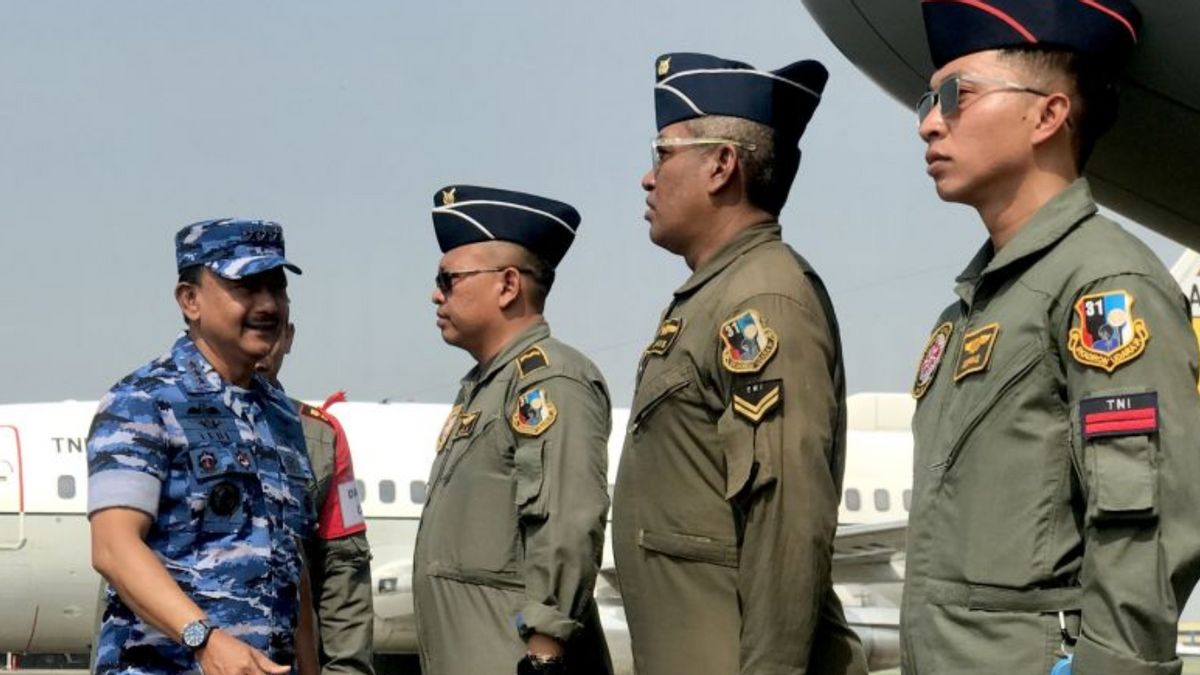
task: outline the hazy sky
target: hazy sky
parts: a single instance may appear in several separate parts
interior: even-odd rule
[[[563,264],[546,313],[557,336],[592,356],[607,376],[616,404],[628,405],[637,357],[654,333],[659,313],[689,272],[681,261],[649,244],[639,183],[655,131],[652,90],[655,56],[666,51],[704,51],[773,69],[800,58],[819,58],[832,72],[827,92],[802,142],[805,161],[783,218],[786,238],[815,265],[827,282],[841,319],[850,391],[908,390],[921,347],[960,270],[985,237],[973,211],[939,203],[926,176],[912,110],[886,97],[841,56],[796,0],[586,3],[558,0],[401,2],[40,2],[0,4],[0,392],[0,402],[96,399],[117,379],[166,349],[181,326],[174,298],[173,232],[194,220],[233,215],[274,219],[284,224],[290,258],[305,269],[291,286],[299,338],[282,376],[292,393],[312,399],[345,387],[353,400],[449,401],[470,361],[440,341],[429,300],[438,252],[428,213],[434,192],[448,183],[473,183],[535,192],[572,203],[584,215],[579,237]],[[1142,228],[1134,228],[1171,264],[1180,248]]]

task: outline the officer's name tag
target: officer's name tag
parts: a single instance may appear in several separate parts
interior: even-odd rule
[[[357,526],[364,522],[364,518],[361,505],[361,496],[354,481],[348,481],[338,485],[338,495],[343,528],[349,528]]]

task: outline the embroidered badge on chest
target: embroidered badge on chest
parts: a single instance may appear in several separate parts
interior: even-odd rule
[[[734,412],[756,424],[781,405],[783,392],[782,380],[777,379],[747,383],[738,386],[734,389],[732,404]]]
[[[516,408],[511,419],[511,426],[518,433],[529,436],[538,436],[547,430],[555,421],[557,414],[556,408],[542,388],[536,388],[523,393],[518,399]]]
[[[1085,295],[1079,298],[1074,307],[1075,311],[1068,339],[1068,348],[1074,358],[1084,365],[1112,372],[1118,367],[1139,357],[1145,349],[1151,334],[1144,320],[1134,318],[1132,312],[1134,301],[1133,295],[1123,290]]]
[[[936,328],[929,338],[923,351],[918,366],[918,370],[912,388],[912,394],[914,398],[919,400],[926,392],[931,384],[944,357],[953,331],[953,324],[949,322],[944,322]]]
[[[452,431],[453,431],[456,423],[459,419],[462,406],[459,404],[453,406],[439,434],[436,447],[436,451],[439,453],[444,449]]]
[[[963,341],[954,377],[956,382],[972,374],[984,371],[988,368],[1000,328],[1000,323],[992,323],[975,330],[964,334]]]
[[[752,373],[760,371],[776,352],[778,344],[776,333],[765,325],[764,321],[756,310],[750,309],[736,316],[723,324],[720,329],[720,336],[723,343],[722,362],[726,369],[735,373]]]
[[[458,421],[457,428],[453,435],[454,439],[466,438],[472,435],[473,431],[480,416],[479,410],[461,414]]]
[[[520,378],[524,378],[530,374],[549,365],[548,357],[540,347],[534,346],[522,353],[517,359],[517,366]]]
[[[644,355],[661,356],[665,356],[670,350],[674,344],[681,330],[683,321],[679,318],[668,318],[661,324],[655,337],[650,346],[646,348]]]

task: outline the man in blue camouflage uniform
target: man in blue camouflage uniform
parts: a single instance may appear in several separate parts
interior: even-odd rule
[[[221,220],[191,224],[175,236],[179,282],[174,292],[188,327],[167,353],[118,382],[102,400],[88,436],[89,496],[93,564],[110,585],[92,670],[98,673],[267,673],[308,672],[314,659],[310,608],[301,556],[301,540],[308,534],[313,516],[304,496],[310,476],[299,417],[284,395],[255,373],[255,366],[279,339],[288,317],[285,268],[300,272],[285,259],[281,226],[267,221]]]

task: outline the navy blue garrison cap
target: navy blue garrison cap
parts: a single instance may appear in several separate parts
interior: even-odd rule
[[[659,57],[656,64],[655,106],[659,131],[670,124],[703,116],[729,116],[747,119],[767,125],[783,136],[798,142],[818,105],[829,74],[821,63],[811,60],[800,61],[775,71],[761,71],[745,63],[697,53],[673,53]]]
[[[964,55],[991,49],[1039,45],[1073,51],[1114,67],[1121,67],[1138,41],[1141,18],[1140,13],[1129,0],[923,0],[922,5],[928,40],[934,64],[938,68]]]
[[[439,245],[443,252],[471,243],[499,240],[519,244],[540,257],[553,267],[557,266],[572,243],[581,221],[579,213],[568,204],[530,194],[500,189],[465,185],[455,185],[444,188],[435,194],[432,218]]]

